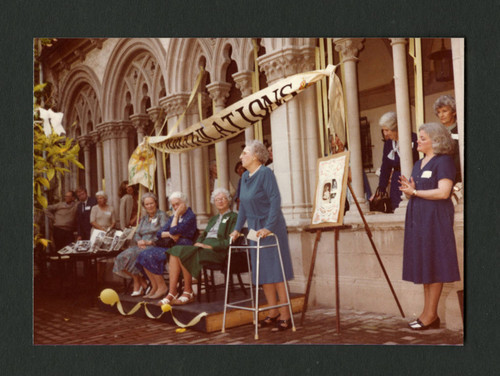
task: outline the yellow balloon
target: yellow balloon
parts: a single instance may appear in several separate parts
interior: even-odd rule
[[[119,297],[117,293],[112,289],[103,289],[100,295],[100,298],[103,303],[113,306],[115,303],[119,302]]]
[[[162,313],[163,312],[167,312],[171,310],[171,306],[169,304],[165,304],[161,306]]]

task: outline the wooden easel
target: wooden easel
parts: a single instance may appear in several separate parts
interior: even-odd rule
[[[339,293],[338,270],[338,247],[339,231],[353,227],[349,225],[342,225],[340,226],[335,226],[319,228],[306,228],[306,231],[312,232],[316,232],[316,236],[313,251],[310,268],[306,290],[300,324],[303,325],[303,323],[307,309],[308,301],[312,279],[314,271],[318,245],[323,231],[335,231],[334,249],[335,265],[335,284],[336,306],[336,314],[337,332],[340,333],[340,308]],[[401,314],[403,318],[405,317],[404,313],[386,271],[372,238],[372,234],[360,207],[359,203],[352,189],[350,182],[347,182],[348,187],[352,195],[364,224],[365,230],[385,277]]]

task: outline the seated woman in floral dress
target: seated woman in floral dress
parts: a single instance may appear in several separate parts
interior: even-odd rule
[[[134,236],[135,245],[123,251],[116,257],[113,269],[113,272],[124,278],[133,278],[134,284],[134,290],[131,296],[139,296],[146,290],[147,284],[141,275],[139,270],[136,266],[136,260],[138,255],[149,246],[153,245],[156,238],[156,233],[167,221],[167,217],[166,213],[158,209],[158,202],[157,197],[153,193],[147,192],[142,196],[141,203],[145,209],[147,214],[142,217]]]
[[[155,246],[147,249],[140,253],[137,259],[137,268],[146,273],[151,283],[151,291],[143,297],[151,299],[157,299],[165,295],[168,290],[163,277],[164,270],[166,259],[166,250],[176,244],[183,245],[192,245],[197,228],[196,217],[192,210],[187,205],[187,200],[185,195],[181,192],[173,192],[169,198],[170,203],[174,211],[174,215],[170,217],[163,227],[158,232],[155,241]]]
[[[167,250],[170,255],[169,266],[169,291],[166,297],[159,302],[160,305],[166,304],[181,305],[189,303],[194,300],[194,294],[192,288],[192,276],[198,279],[204,263],[222,263],[226,257],[229,245],[229,234],[233,231],[238,215],[230,210],[231,200],[231,195],[226,189],[218,188],[213,191],[211,198],[211,202],[217,208],[218,214],[209,219],[206,229],[192,246],[185,246],[177,245]],[[182,295],[178,297],[177,284],[182,270],[184,281],[184,287]]]

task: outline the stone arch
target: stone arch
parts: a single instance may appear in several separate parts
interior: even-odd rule
[[[205,71],[212,72],[211,60],[213,47],[213,41],[209,38],[200,39],[186,38],[175,38],[170,40],[169,46],[167,52],[167,59],[166,63],[168,71],[166,77],[169,77],[169,81],[165,82],[166,96],[184,92],[190,92],[192,89],[199,71],[198,64],[202,55],[205,59],[206,63]]]
[[[93,124],[98,124],[102,116],[101,105],[101,86],[97,77],[93,70],[86,66],[79,66],[69,73],[62,85],[61,95],[62,99],[61,104],[61,109],[65,114],[63,121],[66,129],[76,121],[80,122],[81,130],[85,134],[90,131],[86,129],[89,121]]]
[[[241,39],[241,43],[239,45],[237,49],[233,54],[233,58],[236,60],[240,71],[254,71],[254,58],[252,38],[245,38]]]
[[[147,81],[152,104],[157,106],[159,98],[159,94],[161,90],[160,79],[166,77],[165,61],[164,57],[166,53],[159,40],[155,38],[135,38],[131,39],[124,39],[119,41],[112,52],[104,74],[103,85],[103,100],[102,104],[104,117],[106,121],[121,119],[123,115],[125,106],[124,99],[125,88],[129,89],[132,95],[132,103],[135,109],[140,109],[140,99],[138,100],[138,93],[141,93],[142,82]],[[146,64],[150,64],[151,60],[154,64],[154,71],[152,74],[142,75],[142,81],[137,85],[122,79],[135,67],[138,71],[137,76],[139,79],[139,71],[145,72],[147,68]]]
[[[239,40],[235,38],[225,39],[227,38],[217,39],[214,46],[213,55],[213,60],[211,66],[214,67],[212,72],[213,82],[226,82],[226,71],[231,61],[234,60],[239,68],[240,67],[239,62],[234,55],[238,55],[239,45]],[[232,52],[230,56],[230,49]]]

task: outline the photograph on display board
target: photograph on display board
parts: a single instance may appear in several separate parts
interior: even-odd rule
[[[349,152],[343,152],[319,159],[317,165],[316,187],[312,220],[311,227],[320,227],[339,226],[343,224],[343,221],[347,184],[349,157]]]

